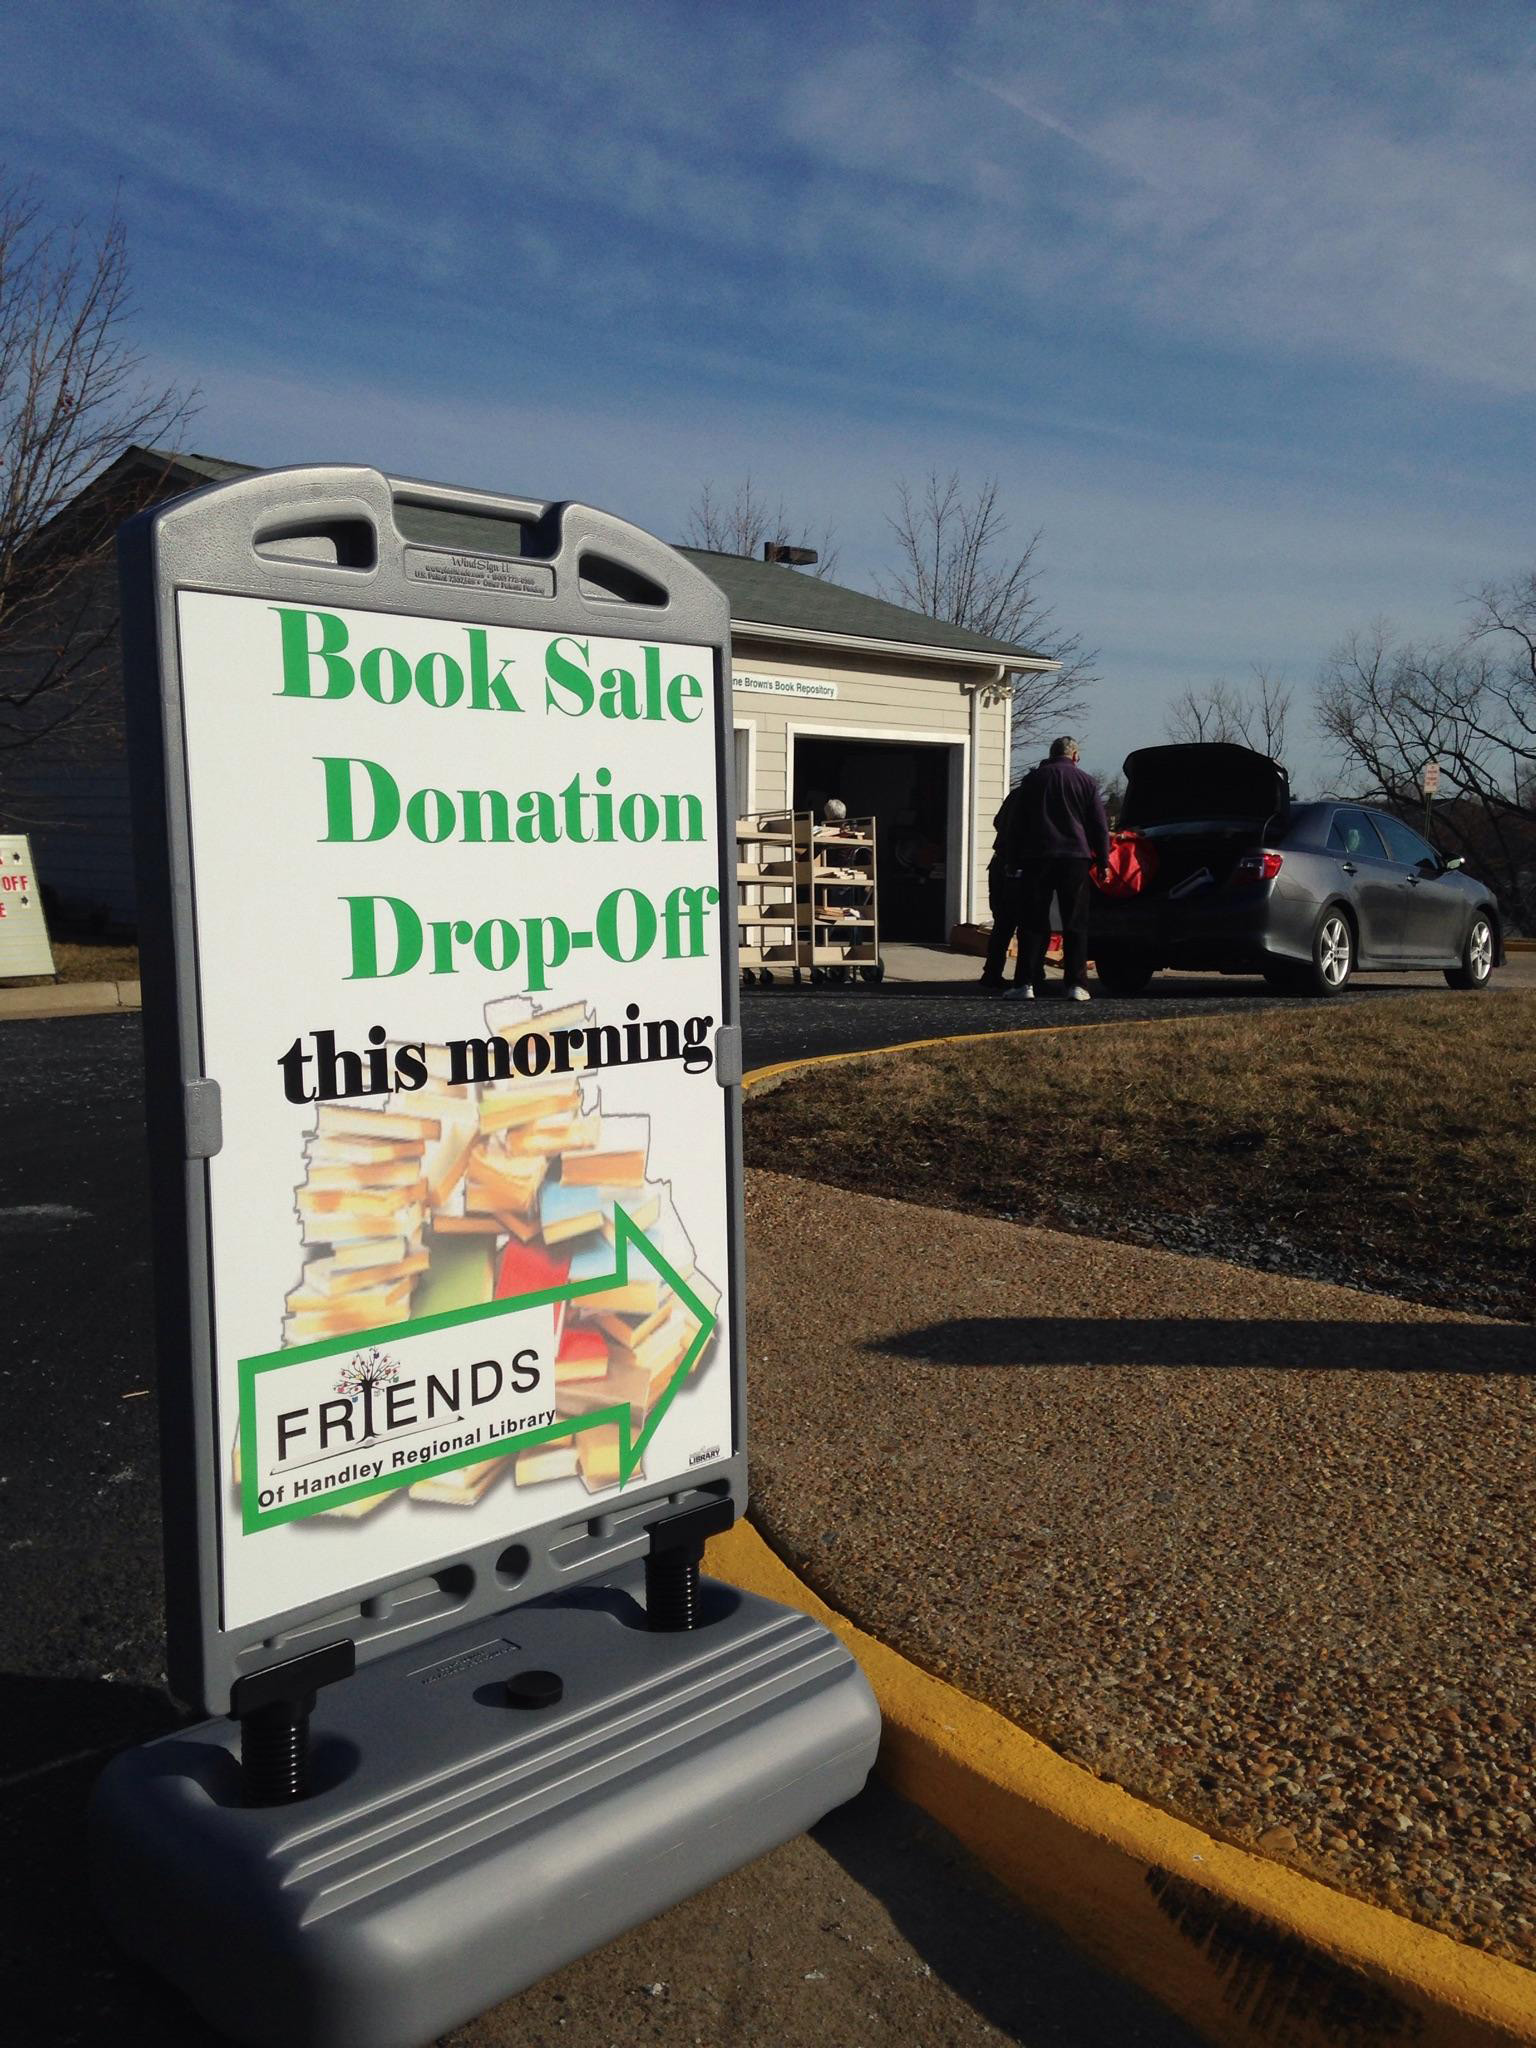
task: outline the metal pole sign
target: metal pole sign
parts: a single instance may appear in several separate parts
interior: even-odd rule
[[[745,1493],[739,1098],[727,604],[718,589],[671,548],[608,515],[325,468],[272,473],[202,491],[139,518],[122,536],[156,1237],[170,1666],[173,1688],[218,1716],[111,1761],[90,1815],[96,1904],[119,1939],[177,1983],[213,2024],[256,2048],[415,2048],[806,1827],[859,1789],[875,1757],[880,1716],[854,1659],[820,1622],[699,1576],[705,1538],[729,1526]]]
[[[1440,785],[1441,769],[1438,761],[1433,760],[1426,763],[1422,772],[1423,820],[1425,835],[1430,836],[1433,801]]]
[[[144,916],[173,956],[158,979],[151,1123],[161,1148],[169,1381],[166,1474],[173,1680],[186,1696],[222,1709],[233,1680],[342,1610],[360,1655],[600,1569],[643,1544],[646,1512],[691,1493],[743,1496],[739,1343],[732,1343],[741,1214],[732,1083],[737,1077],[731,902],[728,610],[719,590],[672,550],[607,515],[388,481],[367,470],[299,470],[219,486],[144,517],[124,540],[127,682],[136,714]],[[453,547],[406,539],[396,515],[419,530],[449,529]]]
[[[0,835],[0,978],[53,974],[55,969],[43,905],[28,838],[24,835]]]

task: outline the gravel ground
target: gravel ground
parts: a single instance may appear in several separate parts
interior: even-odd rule
[[[863,1196],[760,1171],[747,1175],[753,1516],[805,1580],[852,1619],[1105,1777],[1220,1835],[1524,1965],[1536,1965],[1535,1628],[1532,1599],[1536,1397],[1531,1326],[1454,1317],[1382,1296]]]

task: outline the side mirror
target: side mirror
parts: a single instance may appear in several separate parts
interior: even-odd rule
[[[1459,872],[1465,865],[1465,857],[1457,855],[1446,858],[1442,864],[1444,872]]]

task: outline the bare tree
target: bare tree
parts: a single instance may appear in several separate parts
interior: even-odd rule
[[[1189,688],[1172,701],[1165,716],[1164,731],[1170,742],[1192,744],[1239,744],[1237,695],[1223,678],[1214,683],[1200,690]]]
[[[144,384],[142,359],[127,340],[130,301],[124,224],[115,207],[98,240],[81,226],[49,227],[30,188],[0,177],[0,761],[53,737],[70,740],[116,717],[115,693],[108,690],[117,619],[108,566],[116,524],[129,508],[102,491],[92,503],[76,504],[85,486],[132,445],[173,436],[190,413],[188,398]]]
[[[1495,760],[1508,751],[1510,787],[1517,809],[1536,815],[1532,792],[1536,779],[1536,571],[1504,581],[1484,585],[1474,596],[1467,644],[1493,656],[1493,667],[1487,678],[1483,717],[1476,722],[1475,738],[1480,745],[1491,750]]]
[[[1222,678],[1201,690],[1188,689],[1172,702],[1165,718],[1165,733],[1175,742],[1240,744],[1278,760],[1283,759],[1293,688],[1281,678],[1272,677],[1264,667],[1254,664],[1252,685],[1241,691]]]
[[[1351,792],[1418,817],[1425,765],[1438,762],[1442,778],[1429,822],[1434,836],[1482,865],[1507,908],[1529,921],[1536,910],[1536,577],[1485,587],[1475,598],[1471,628],[1460,641],[1416,643],[1400,640],[1386,620],[1347,636],[1325,662],[1318,684],[1318,720],[1339,749],[1341,774]]]
[[[718,494],[712,481],[706,481],[690,510],[686,540],[688,545],[723,553],[759,558],[764,543],[813,550],[818,558],[810,572],[819,579],[830,577],[838,562],[834,528],[829,521],[817,536],[808,526],[793,530],[782,497],[775,507],[756,490],[749,475],[742,479],[728,498]]]
[[[1112,829],[1116,826],[1124,802],[1125,786],[1123,775],[1118,772],[1107,776],[1099,771],[1089,770],[1103,800]]]
[[[1038,553],[1043,531],[1037,528],[1017,551],[1006,543],[1009,527],[996,479],[983,479],[972,498],[964,496],[958,472],[945,479],[930,471],[919,497],[904,479],[897,486],[897,512],[888,519],[897,542],[899,564],[889,583],[877,582],[881,596],[988,637],[1018,644],[1061,664],[1055,671],[1017,673],[1013,686],[1013,730],[1016,761],[1054,727],[1063,727],[1082,712],[1089,687],[1097,680],[1098,651],[1085,647],[1080,634],[1062,631],[1040,595]]]

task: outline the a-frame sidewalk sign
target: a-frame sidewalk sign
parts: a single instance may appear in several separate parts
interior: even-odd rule
[[[805,1616],[699,1577],[702,1547],[745,1503],[743,1281],[729,625],[723,594],[675,550],[611,515],[323,466],[273,471],[191,494],[131,521],[120,544],[144,980],[171,1687],[205,1721],[116,1759],[92,1804],[92,1879],[107,1923],[228,2035],[264,2048],[415,2048],[809,1825],[863,1784],[879,1733],[870,1689],[837,1638]]]

